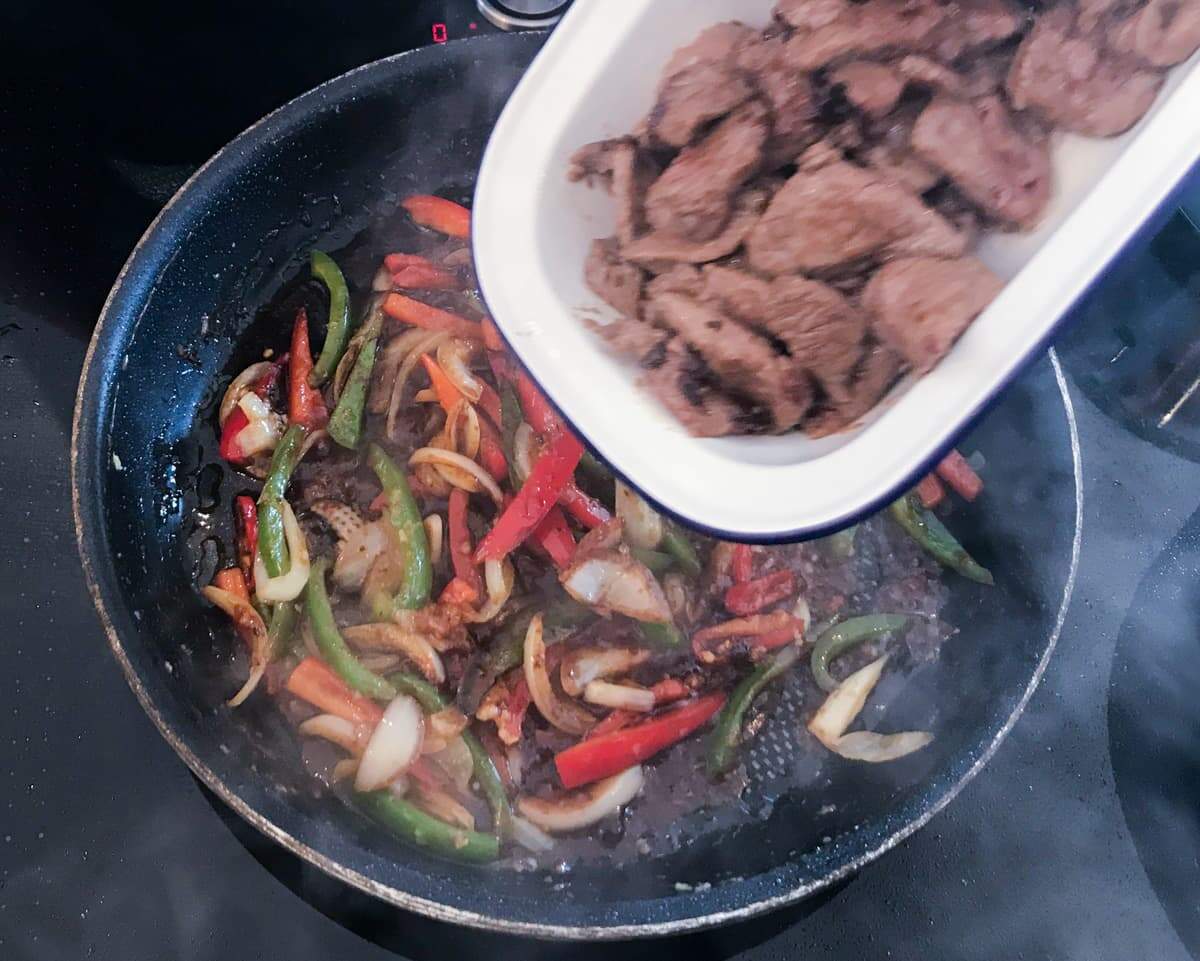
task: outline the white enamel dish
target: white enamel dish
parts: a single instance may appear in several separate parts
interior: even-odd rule
[[[1056,133],[1053,145],[1055,198],[1037,231],[988,236],[976,253],[1009,283],[934,371],[919,380],[908,376],[854,430],[816,441],[801,434],[705,439],[691,437],[666,410],[636,385],[637,366],[611,353],[584,322],[616,315],[584,285],[583,264],[590,241],[614,232],[614,204],[604,191],[565,179],[569,157],[582,144],[627,133],[651,107],[660,70],[673,51],[712,23],[735,18],[759,27],[768,21],[774,0],[578,0],[529,68],[503,112],[485,153],[473,210],[475,264],[483,295],[504,336],[556,406],[597,453],[656,505],[692,525],[723,537],[751,541],[790,540],[834,530],[884,505],[927,471],[1029,360],[1039,354],[1070,309],[1123,247],[1165,204],[1200,155],[1200,55],[1173,69],[1152,111],[1126,134],[1106,141]]]

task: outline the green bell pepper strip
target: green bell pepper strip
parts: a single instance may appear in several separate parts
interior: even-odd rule
[[[828,536],[826,541],[833,556],[843,561],[854,555],[855,536],[857,531],[857,524]]]
[[[327,426],[330,437],[338,444],[349,449],[357,449],[361,441],[366,402],[377,351],[378,338],[382,328],[383,314],[380,308],[374,307],[360,332],[364,338],[353,366]]]
[[[512,616],[500,629],[486,649],[477,649],[468,660],[455,703],[469,716],[473,716],[483,697],[501,675],[522,663],[526,631],[537,610],[536,606],[531,605]],[[543,613],[543,628],[547,635],[566,628],[580,627],[594,616],[589,609],[571,599],[564,598],[547,606]],[[555,643],[555,638],[547,636],[547,644]]]
[[[818,634],[810,658],[810,666],[815,682],[825,691],[833,691],[840,683],[828,672],[830,662],[850,649],[864,642],[904,628],[914,620],[913,615],[897,614],[873,614],[850,618],[828,627]]]
[[[647,646],[660,650],[667,650],[681,647],[686,644],[686,639],[680,630],[672,623],[661,623],[639,622],[638,626],[642,640]]]
[[[330,562],[323,558],[313,562],[305,591],[306,609],[316,644],[324,660],[352,689],[373,698],[391,701],[398,691],[390,682],[363,666],[348,646],[337,628],[325,585],[325,575]]]
[[[268,648],[272,659],[280,656],[288,650],[295,636],[295,630],[300,608],[299,601],[289,601],[274,605],[269,622],[268,633]]]
[[[631,548],[631,554],[641,563],[657,576],[669,571],[676,563],[676,558],[672,555],[654,550],[639,548]]]
[[[518,429],[523,420],[523,414],[515,388],[506,380],[502,380],[498,383],[501,402],[501,422],[503,450],[507,461],[509,481],[514,493],[520,490],[522,482],[517,472],[515,452],[515,437]]]
[[[338,265],[326,254],[318,250],[312,250],[310,256],[310,266],[313,276],[320,280],[328,289],[330,301],[327,331],[320,355],[308,378],[311,386],[318,387],[332,376],[347,346],[350,326],[349,309],[349,295],[345,279]]]
[[[273,453],[267,476],[258,500],[258,549],[269,577],[280,577],[290,568],[290,559],[286,543],[282,507],[286,490],[300,457],[308,432],[307,428],[299,424],[293,424],[287,429]]]
[[[366,810],[397,837],[450,859],[478,863],[498,860],[500,852],[500,841],[496,835],[482,833],[447,824],[427,814],[412,804],[386,791],[378,791],[359,796]]]
[[[891,504],[889,510],[892,516],[913,540],[942,565],[956,571],[969,579],[985,585],[994,585],[994,578],[988,570],[975,561],[939,519],[932,513],[924,510],[917,505],[911,495],[905,495]]]
[[[731,770],[736,763],[738,749],[741,739],[744,717],[753,702],[767,685],[790,669],[799,657],[799,649],[794,645],[788,645],[771,658],[761,663],[742,679],[732,692],[717,719],[708,743],[706,758],[706,771],[710,778],[716,779]]]
[[[388,518],[401,546],[404,570],[400,588],[393,600],[393,609],[419,609],[429,602],[432,585],[432,566],[428,541],[421,514],[404,473],[377,443],[368,447],[368,462],[378,479],[388,499]]]
[[[501,838],[510,837],[513,813],[503,782],[489,753],[473,732],[465,728],[461,736],[472,756],[474,773],[493,813],[493,829]],[[427,713],[435,713],[449,707],[449,702],[434,685],[408,672],[397,672],[388,678],[399,690],[412,696]]]
[[[686,536],[671,523],[664,518],[664,530],[659,546],[664,551],[672,556],[686,575],[692,578],[698,577],[702,572],[702,565],[696,551]]]

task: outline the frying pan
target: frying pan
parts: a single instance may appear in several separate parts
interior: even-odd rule
[[[196,776],[261,832],[337,878],[399,906],[452,922],[544,937],[600,939],[680,932],[739,919],[798,900],[852,873],[912,833],[949,801],[989,758],[1035,687],[1061,629],[1074,576],[1081,512],[1078,453],[1069,396],[1054,357],[1039,362],[967,441],[987,457],[988,491],[952,521],[972,550],[997,573],[994,590],[953,579],[945,619],[963,628],[934,663],[910,663],[879,722],[883,729],[930,728],[938,736],[928,749],[892,765],[856,765],[829,757],[802,777],[789,769],[803,705],[790,687],[750,759],[754,773],[742,804],[682,820],[678,849],[630,866],[588,860],[566,871],[483,869],[450,864],[396,843],[304,772],[295,735],[264,696],[231,711],[223,705],[245,668],[232,633],[198,595],[230,537],[229,501],[247,482],[223,470],[217,457],[213,409],[230,377],[279,338],[288,306],[309,295],[302,264],[311,246],[334,251],[360,290],[369,276],[368,257],[403,239],[396,211],[405,194],[437,191],[466,200],[491,123],[541,40],[533,35],[504,35],[416,50],[360,68],[305,94],[242,134],[195,174],[152,224],[118,277],[98,323],[79,386],[72,451],[74,509],[86,576],[112,650],[144,709]]]

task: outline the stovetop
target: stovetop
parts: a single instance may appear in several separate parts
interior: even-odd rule
[[[161,204],[198,164],[259,115],[331,75],[404,47],[494,30],[469,2],[236,4],[111,9],[20,4],[0,10],[0,34],[8,40],[0,72],[0,682],[0,955],[7,959],[356,959],[600,955],[778,958],[1200,959],[1200,728],[1194,648],[1200,601],[1200,337],[1200,233],[1182,212],[1123,258],[1082,306],[1059,346],[1078,421],[1085,483],[1083,545],[1074,600],[1051,667],[1025,714],[989,766],[947,809],[897,850],[817,900],[721,931],[626,947],[546,945],[453,928],[387,907],[338,884],[262,839],[199,786],[144,717],[108,651],[79,573],[70,516],[67,454],[75,383],[95,318],[124,257]],[[1200,210],[1200,179],[1188,192]]]

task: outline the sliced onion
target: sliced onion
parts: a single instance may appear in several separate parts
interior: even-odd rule
[[[469,474],[477,486],[468,487],[462,484],[455,484],[472,493],[483,488],[498,506],[503,504],[503,495],[493,478],[480,465],[456,452],[428,446],[417,449],[409,458],[410,467],[424,464],[449,466]]]
[[[459,399],[454,405],[448,415],[444,433],[447,443],[447,449],[453,450],[472,460],[477,456],[481,440],[481,431],[476,410],[468,401]]]
[[[261,616],[249,601],[240,596],[209,584],[201,590],[202,595],[231,619],[248,646],[250,657],[250,671],[247,680],[239,690],[227,703],[231,707],[236,707],[245,701],[256,688],[263,676],[270,658],[270,645],[267,627]]]
[[[449,781],[460,791],[466,791],[473,775],[474,763],[470,750],[461,735],[450,739],[440,751],[426,754],[426,758],[437,765],[446,775]]]
[[[567,593],[577,600],[603,612],[613,611],[641,621],[666,623],[671,620],[670,608],[660,585],[648,569],[630,556],[613,550],[595,551],[580,560],[576,560],[561,574],[561,582]]]
[[[419,404],[438,403],[439,399],[436,391],[431,388],[423,388],[414,393],[413,401]]]
[[[521,814],[536,826],[549,833],[560,833],[582,829],[618,812],[638,794],[644,783],[642,768],[637,764],[620,773],[552,799],[523,796],[518,801],[518,808]]]
[[[354,757],[340,759],[334,766],[330,774],[330,783],[337,784],[350,779],[356,775],[359,765],[359,759]]]
[[[515,842],[530,851],[536,853],[543,853],[552,849],[555,843],[553,839],[530,821],[523,817],[515,816],[511,820],[512,838]]]
[[[219,424],[223,426],[244,394],[251,391],[254,385],[266,375],[275,365],[268,361],[261,361],[250,365],[233,379],[223,396],[219,411]]]
[[[447,793],[428,785],[421,784],[412,786],[409,792],[408,799],[427,814],[445,823],[471,831],[475,830],[475,820],[473,815],[457,800]]]
[[[847,677],[828,696],[808,724],[808,730],[827,747],[833,750],[836,743],[861,711],[871,691],[879,680],[889,655],[884,655]]]
[[[386,265],[381,265],[373,277],[371,287],[372,291],[379,293],[389,292],[393,288],[392,272],[387,269]]]
[[[616,548],[620,545],[623,534],[623,521],[618,517],[613,517],[586,533],[577,546],[575,557],[580,558]]]
[[[515,581],[515,571],[510,561],[506,558],[500,560],[490,559],[484,562],[484,580],[488,595],[488,599],[478,611],[464,613],[464,617],[472,623],[485,623],[497,616],[511,595]]]
[[[656,704],[655,694],[649,689],[613,683],[601,680],[589,682],[584,691],[584,700],[590,703],[606,707],[644,713],[652,711]]]
[[[410,329],[389,340],[377,354],[367,408],[372,413],[381,414],[387,411],[390,397],[398,369],[414,344],[428,335],[426,331],[419,329]]]
[[[348,591],[358,591],[362,586],[364,578],[377,557],[387,546],[387,535],[381,521],[368,522],[350,505],[329,498],[313,502],[310,509],[332,527],[338,538],[337,554],[332,572],[333,581],[342,589]]]
[[[389,438],[395,439],[395,426],[401,403],[403,389],[409,377],[419,362],[421,355],[433,349],[450,335],[444,332],[431,332],[421,331],[422,336],[413,339],[408,352],[400,364],[390,392],[387,410],[386,431]]]
[[[273,412],[264,400],[252,392],[243,394],[237,405],[246,415],[248,423],[237,434],[238,447],[246,457],[272,450],[277,445],[285,430],[284,419]]]
[[[588,712],[574,703],[560,698],[553,688],[546,668],[546,647],[544,642],[542,613],[538,613],[532,618],[526,633],[524,645],[523,672],[530,692],[531,699],[545,719],[554,726],[570,734],[579,735],[586,733],[595,723],[595,718]]]
[[[478,402],[483,392],[483,383],[470,372],[466,363],[471,351],[470,345],[459,339],[451,339],[441,343],[437,350],[437,362],[450,380],[471,403]]]
[[[284,499],[281,504],[285,534],[290,556],[290,569],[284,574],[272,579],[268,574],[260,553],[256,554],[254,562],[255,593],[261,603],[279,603],[294,600],[304,589],[309,578],[310,562],[306,540],[293,511],[289,503]]]
[[[328,437],[327,431],[323,428],[310,432],[304,440],[298,455],[297,462],[303,460],[314,446]]]
[[[357,755],[361,753],[367,740],[364,735],[370,733],[344,718],[329,714],[319,714],[306,720],[299,725],[299,732],[307,736],[319,737],[341,747],[351,754]]]
[[[890,734],[882,734],[872,731],[856,731],[842,735],[830,749],[844,758],[871,763],[883,763],[903,757],[923,748],[934,739],[931,733],[919,731],[913,731]]]
[[[812,619],[810,607],[805,597],[800,595],[793,606],[792,615],[796,620],[800,626],[802,635],[807,634],[811,626]]]
[[[644,648],[583,646],[571,649],[563,658],[560,668],[560,679],[564,692],[573,697],[579,697],[587,685],[596,680],[625,674],[646,661],[650,656],[650,651]]]
[[[673,571],[666,574],[661,583],[674,620],[685,620],[688,610],[688,599],[687,580],[680,572]]]
[[[425,718],[417,701],[406,694],[398,694],[386,708],[362,755],[354,784],[355,790],[362,792],[377,791],[398,775],[404,773],[420,754],[424,734]]]
[[[382,653],[370,653],[359,655],[359,661],[363,666],[376,673],[386,673],[395,669],[401,664],[402,659],[398,654]]]
[[[412,469],[413,476],[425,489],[430,495],[444,498],[448,496],[453,488],[433,466],[428,464],[420,464]]]
[[[523,420],[518,426],[514,436],[514,468],[518,478],[522,483],[529,477],[534,460],[534,447],[536,438],[532,427]]]
[[[395,623],[381,622],[353,626],[342,629],[342,634],[346,641],[355,648],[399,653],[412,663],[427,681],[440,686],[445,680],[445,670],[441,657],[426,638]]]
[[[663,522],[661,516],[634,491],[618,479],[615,483],[615,514],[623,520],[625,538],[630,546],[645,549],[655,549],[659,544],[663,535]]]
[[[459,737],[468,724],[468,718],[457,707],[447,707],[428,716],[428,733],[449,742],[451,740]]]
[[[429,547],[431,564],[436,565],[440,562],[443,550],[443,522],[441,516],[435,513],[424,518],[423,522]]]

